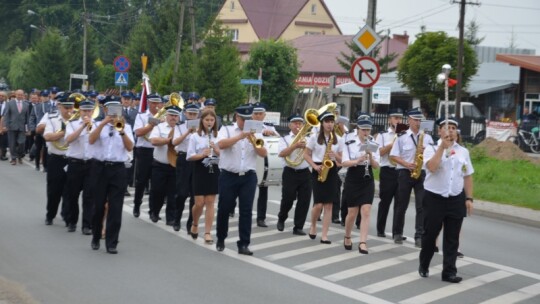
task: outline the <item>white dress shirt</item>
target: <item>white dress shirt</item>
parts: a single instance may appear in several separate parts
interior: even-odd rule
[[[46,118],[45,123],[46,124],[44,134],[55,133],[62,129],[62,123],[65,123],[62,117],[59,112],[57,112],[52,114],[44,116],[42,120]],[[46,143],[49,153],[57,155],[65,155],[67,151],[61,150],[56,148],[51,141],[47,141]],[[58,144],[62,145],[66,145],[64,138],[58,139]]]
[[[359,137],[355,136],[356,137],[348,137],[348,140],[344,144],[342,155],[342,162],[351,160],[355,160],[367,154],[365,151],[359,151],[362,144]],[[379,149],[377,151],[371,154],[371,155],[376,162],[380,162],[380,158]],[[364,163],[360,163],[359,165],[364,165]]]
[[[465,148],[456,143],[452,147],[443,153],[439,167],[434,173],[429,170],[426,170],[426,177],[424,183],[424,189],[440,195],[444,197],[455,196],[461,193],[464,188],[464,177],[473,174],[474,170],[470,158],[469,151]],[[423,155],[425,164],[433,157],[441,141],[439,140],[436,146],[432,145],[427,146]]]
[[[313,135],[308,138],[307,146],[312,152],[312,161],[318,163],[322,163],[324,156],[326,152],[327,145],[326,143],[329,139],[327,136],[325,142],[321,145],[317,143],[317,139],[318,135]],[[343,138],[337,136],[337,143],[332,145],[331,149],[334,153],[338,153],[343,151]],[[335,157],[331,159],[335,162]]]
[[[127,162],[129,158],[129,154],[124,145],[122,136],[118,132],[111,123],[110,123],[103,127],[98,139],[93,145],[97,144],[96,148],[99,147],[100,153],[94,156],[94,158],[101,161],[118,162]],[[131,127],[129,124],[125,124],[124,129],[125,136],[127,136],[133,143],[133,135]]]
[[[150,112],[147,112],[143,113],[138,113],[135,119],[134,128],[133,126],[134,131],[144,127],[148,124],[148,119],[149,117],[153,117]],[[135,146],[138,147],[150,148],[154,148],[154,147],[144,136],[142,137],[137,137],[137,140]]]
[[[201,154],[204,149],[209,148],[209,140],[208,135],[204,134],[203,132],[201,136],[196,132],[192,134],[191,133],[189,140],[187,152],[187,157],[186,157],[189,161],[189,158],[195,156],[193,155]],[[212,133],[210,135],[210,141],[217,143],[217,137],[214,137]],[[216,156],[215,152],[212,156]]]
[[[256,170],[257,155],[253,147],[248,138],[244,138],[228,148],[220,150],[219,168],[235,173],[240,173],[252,170]],[[221,141],[221,140],[236,136],[244,132],[235,124],[231,126],[223,126],[219,129],[217,142]],[[256,132],[255,137],[261,139],[263,138],[262,134]]]
[[[381,134],[380,132],[375,141],[379,146],[379,150],[390,144],[393,141],[396,134],[393,128],[389,127],[386,132],[382,133]],[[380,157],[381,160],[380,165],[382,167],[388,167],[395,168],[395,166],[390,163],[389,156],[390,150],[389,153],[385,154],[385,155]],[[396,140],[397,142],[397,137]]]
[[[188,135],[187,135],[185,139],[178,145],[175,146],[175,151],[180,152],[187,152],[190,137],[194,134],[193,133]],[[187,131],[188,133],[187,127],[187,123],[184,122],[184,123],[176,127],[175,126],[174,137],[175,139],[179,137],[184,135]]]
[[[169,126],[168,122],[163,122],[154,127],[149,137],[149,141],[153,138],[168,138],[170,133],[173,128]],[[155,146],[154,147],[153,155],[154,159],[160,163],[165,164],[169,164],[167,155],[168,147],[168,143],[167,145]]]
[[[397,138],[390,152],[390,156],[397,156],[402,158],[406,162],[413,163],[415,160],[415,155],[416,153],[418,140],[420,136],[420,131],[415,136],[412,131],[409,129],[402,135]],[[423,143],[424,148],[433,143],[432,137],[428,134],[424,134]],[[397,169],[407,169],[399,164],[397,164]]]
[[[68,149],[66,152],[66,156],[70,158],[74,158],[83,160],[87,160],[93,158],[93,149],[89,149],[89,134],[87,131],[86,125],[81,118],[76,121],[72,121],[67,123],[66,127],[65,138],[66,138],[77,130],[80,126],[84,124],[85,126],[78,137],[73,141],[69,145]],[[94,123],[92,123],[92,128],[96,127]]]
[[[295,135],[291,132],[289,134],[283,137],[279,140],[278,149],[279,153],[284,150],[291,145],[293,140],[294,140]],[[309,165],[302,156],[303,161],[297,166],[296,167],[292,167],[287,164],[284,157],[280,159],[282,159],[282,165],[287,166],[297,170],[304,169],[309,167]],[[290,157],[295,154],[292,154],[288,157]]]

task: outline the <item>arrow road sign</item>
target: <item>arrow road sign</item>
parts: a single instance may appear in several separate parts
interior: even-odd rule
[[[378,80],[380,76],[380,69],[379,65],[376,60],[371,57],[365,56],[359,58],[355,60],[351,67],[350,74],[351,79],[359,86],[364,88],[373,86]]]
[[[128,73],[116,72],[115,75],[115,86],[127,86],[128,84]]]

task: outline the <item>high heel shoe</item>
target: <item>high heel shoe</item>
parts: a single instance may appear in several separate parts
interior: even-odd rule
[[[344,239],[344,248],[347,250],[352,250],[352,241],[350,245],[345,244],[346,240],[350,240],[352,238],[350,237],[345,236]]]
[[[198,232],[195,233],[193,232],[193,228],[198,228],[198,226],[197,225],[193,224],[190,232],[191,237],[195,240],[198,238]]]
[[[368,254],[368,250],[361,249],[361,245],[363,244],[367,246],[366,242],[360,242],[358,248],[360,254]]]
[[[204,235],[206,245],[207,244],[213,244],[213,240],[210,233],[205,233]],[[208,235],[208,239],[207,237]]]

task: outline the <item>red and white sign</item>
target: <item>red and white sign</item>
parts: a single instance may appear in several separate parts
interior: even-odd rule
[[[505,141],[511,136],[515,136],[517,133],[517,128],[514,122],[505,123],[507,122],[488,121],[486,129],[486,137],[494,138],[499,141]]]
[[[300,74],[296,81],[296,85],[302,87],[306,87],[318,85],[316,86],[320,87],[328,87],[330,84],[329,80],[330,74],[321,74],[309,73],[311,74],[303,73],[305,74]],[[339,85],[351,82],[350,76],[337,75],[335,85]]]
[[[361,87],[367,88],[373,86],[378,80],[380,76],[380,67],[378,63],[373,57],[364,56],[355,60],[351,67],[350,76],[354,83]]]

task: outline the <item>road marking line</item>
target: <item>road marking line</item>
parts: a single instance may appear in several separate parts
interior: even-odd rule
[[[304,254],[336,247],[340,246],[342,244],[333,243],[331,244],[320,244],[313,246],[303,248],[279,253],[266,256],[266,257],[263,258],[270,261],[274,261],[278,260],[292,257]]]
[[[302,241],[312,241],[307,238],[308,237],[302,236],[293,236],[293,237],[267,242],[254,245],[250,245],[250,249],[253,251],[254,250],[260,250],[268,248],[280,246],[285,245]],[[328,236],[336,234],[336,232],[329,231]]]
[[[326,258],[320,259],[310,262],[294,266],[294,269],[301,271],[305,271],[325,266],[347,260],[364,256],[359,254],[356,252],[349,252],[342,254],[333,256]],[[376,246],[369,249],[370,251],[374,252],[380,252],[391,249],[396,247],[396,245],[390,244],[383,244],[385,245]]]
[[[481,260],[474,258],[469,257],[465,257],[464,259],[473,263],[497,269],[515,274],[525,276],[536,280],[540,280],[540,274],[530,272],[515,268],[495,263]]]
[[[382,281],[369,285],[360,288],[357,290],[371,294],[375,293],[395,287],[422,279],[419,275],[417,271],[413,272]],[[430,268],[430,276],[436,275],[442,272],[442,264],[437,265],[437,266]],[[471,263],[463,261],[457,261],[457,267],[462,267],[471,264]]]
[[[324,277],[324,279],[334,282],[347,279],[355,276],[378,270],[416,259],[418,259],[419,252],[413,252],[408,254],[402,255],[397,257],[379,261],[353,268],[330,275]]]
[[[432,302],[457,294],[480,286],[486,284],[502,279],[512,276],[514,274],[504,271],[499,270],[494,272],[489,273],[469,279],[465,280],[458,284],[454,284],[450,283],[446,286],[438,289],[433,290],[429,292],[412,297],[399,302],[400,303],[412,303],[410,304],[428,303]]]
[[[509,293],[502,295],[480,303],[481,304],[487,304],[510,303],[515,303],[529,299],[540,294],[540,283],[536,283],[538,284],[531,285]]]

